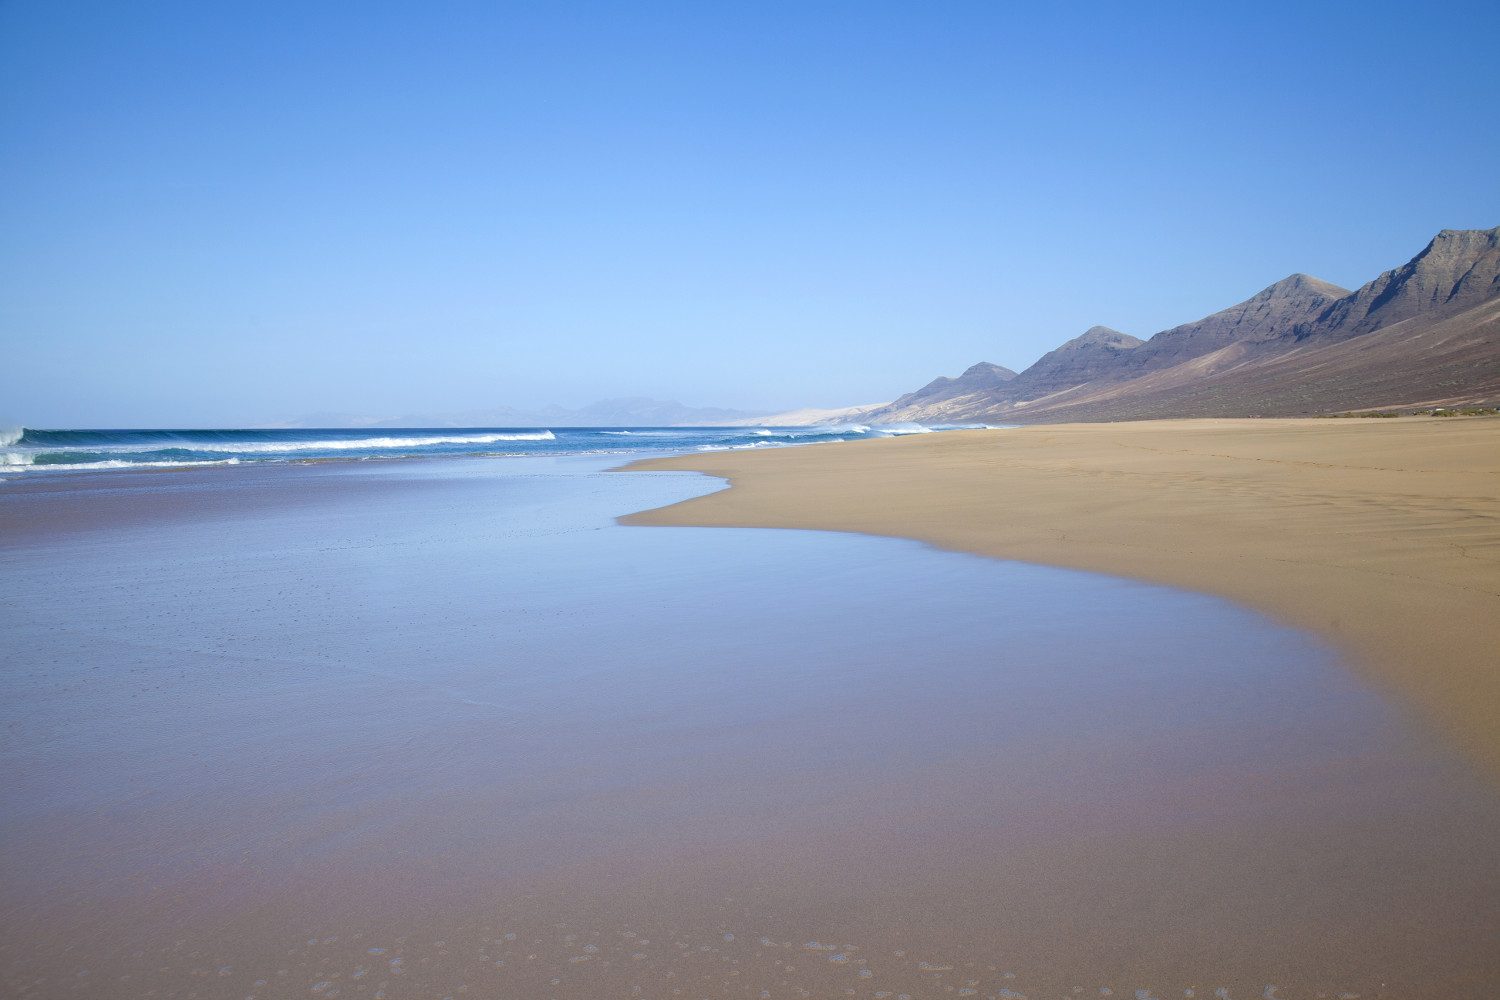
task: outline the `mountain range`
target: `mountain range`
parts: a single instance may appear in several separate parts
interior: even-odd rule
[[[552,406],[534,412],[505,406],[479,411],[377,418],[325,412],[273,425],[285,427],[429,427],[682,426],[841,423],[1037,423],[1195,417],[1293,416],[1497,405],[1500,401],[1500,229],[1442,231],[1413,259],[1353,291],[1305,274],[1292,274],[1234,306],[1142,339],[1098,325],[1048,353],[1020,373],[992,363],[978,362],[956,377],[940,377],[892,402],[830,410],[805,409],[783,413],[693,407],[641,397],[606,400],[575,410]]]
[[[935,422],[976,421],[1031,423],[1189,417],[1297,416],[1377,410],[1495,405],[1500,399],[1500,230],[1443,230],[1416,256],[1353,292],[1305,274],[1292,274],[1237,305],[1142,340],[1099,325],[1057,348],[1020,373],[982,361],[955,378],[939,378],[893,402],[859,412],[858,419],[873,422]]]

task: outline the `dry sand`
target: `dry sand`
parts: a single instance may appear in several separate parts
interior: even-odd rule
[[[628,524],[806,528],[914,538],[948,549],[1111,574],[1222,596],[1331,641],[1366,677],[1419,710],[1500,783],[1500,418],[1402,418],[1393,420],[1187,420],[1041,426],[909,436],[795,449],[712,453],[636,462],[631,469],[694,470],[729,479],[733,489],[621,519]]]

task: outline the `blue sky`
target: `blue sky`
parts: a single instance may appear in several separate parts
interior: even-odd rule
[[[1500,225],[1500,103],[1495,100],[1500,4],[1456,1],[1440,10],[1373,4],[648,3],[108,2],[0,0],[0,351],[0,422],[43,427],[249,425],[323,410],[391,416],[646,395],[700,405],[771,409],[881,401],[983,359],[1018,369],[1096,322],[1142,336],[1228,306],[1295,270],[1353,287],[1414,255],[1437,230]]]

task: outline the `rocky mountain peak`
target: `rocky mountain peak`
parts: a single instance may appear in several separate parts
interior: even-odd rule
[[[1249,301],[1266,300],[1278,300],[1303,297],[1308,295],[1323,296],[1334,300],[1350,294],[1348,289],[1303,273],[1294,273],[1264,289]]]
[[[1117,378],[1134,378],[1151,371],[1163,370],[1239,342],[1252,349],[1293,336],[1299,324],[1314,320],[1324,309],[1351,293],[1344,288],[1303,273],[1294,273],[1264,288],[1246,300],[1199,320],[1158,333],[1123,360]]]
[[[986,362],[979,362],[964,371],[955,381],[970,381],[983,379],[989,381],[1005,382],[1015,378],[1017,373],[1005,367]]]
[[[1500,293],[1500,227],[1488,230],[1443,230],[1418,254],[1402,266],[1386,272],[1353,293],[1332,304],[1311,323],[1298,330],[1299,339],[1338,340],[1365,333],[1424,314],[1449,314],[1469,307]]]
[[[956,399],[984,399],[999,391],[1017,377],[1017,373],[1005,367],[986,362],[978,362],[956,377],[938,377],[917,391],[904,395],[895,401],[865,415],[864,419],[891,419],[893,414],[902,413],[908,415],[900,419],[913,419],[913,414],[920,418],[927,406],[947,404]]]
[[[1066,389],[1091,380],[1116,369],[1122,355],[1139,347],[1144,341],[1107,327],[1096,326],[1045,355],[1013,380],[1009,387],[1015,391],[1018,399],[1032,399]]]
[[[1090,328],[1083,334],[1065,343],[1059,350],[1077,349],[1091,347],[1106,347],[1120,349],[1135,348],[1145,341],[1104,326],[1097,325]]]
[[[1303,415],[1327,411],[1403,405],[1495,405],[1500,389],[1500,229],[1442,231],[1413,259],[1353,292],[1303,273],[1293,273],[1229,308],[1164,331],[1145,341],[1099,325],[1050,352],[1020,374],[982,362],[955,379],[942,378],[870,415],[877,420],[1011,419],[1022,413],[1028,420],[1103,419],[1179,416]]]

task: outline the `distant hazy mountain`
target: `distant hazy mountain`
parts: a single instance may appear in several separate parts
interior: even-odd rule
[[[1495,404],[1500,398],[1500,229],[1440,232],[1416,258],[1352,292],[1303,274],[1293,274],[1236,305],[1198,321],[1161,332],[1144,341],[1099,326],[1048,354],[1018,376],[989,365],[976,365],[957,379],[938,379],[865,417],[877,421],[959,421],[1048,422],[1172,417],[1306,415],[1364,409]],[[1010,377],[970,377],[992,369]]]
[[[338,413],[319,413],[275,425],[288,428],[399,427],[512,427],[685,426],[717,425],[766,416],[765,411],[749,411],[717,408],[698,408],[685,406],[675,401],[662,401],[641,397],[602,400],[576,411],[553,406],[537,411],[528,411],[507,407],[442,414],[409,414],[396,417],[367,417]]]

